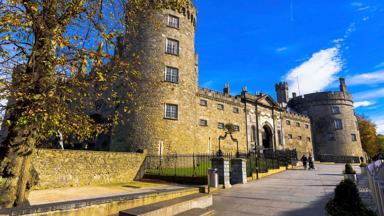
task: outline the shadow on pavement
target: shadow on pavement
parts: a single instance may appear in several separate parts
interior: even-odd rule
[[[326,196],[322,198],[321,199],[311,203],[308,207],[285,212],[279,215],[284,216],[327,216],[326,209],[325,211],[325,206],[328,201],[331,197],[332,196]]]

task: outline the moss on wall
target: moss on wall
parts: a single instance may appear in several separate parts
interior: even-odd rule
[[[62,150],[53,150],[39,149],[36,153],[33,162],[34,167],[37,171],[39,180],[37,185],[32,189],[40,189],[66,187],[104,184],[121,183],[133,181],[145,158],[145,154],[133,153],[101,152]]]

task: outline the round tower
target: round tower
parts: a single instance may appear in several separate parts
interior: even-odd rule
[[[312,132],[315,156],[317,160],[340,162],[345,162],[353,159],[358,161],[358,157],[363,156],[362,147],[352,99],[352,95],[347,92],[344,79],[340,79],[340,92],[326,92],[314,93],[296,97],[291,99],[288,104],[289,107],[300,113],[306,114],[310,117],[312,124]]]
[[[123,45],[120,49],[120,55],[127,59],[132,69],[138,72],[136,91],[133,97],[134,103],[130,105],[131,112],[127,117],[126,122],[115,128],[112,135],[111,150],[120,151],[133,151],[146,149],[153,154],[182,153],[194,153],[196,121],[195,98],[198,89],[197,78],[197,58],[195,52],[196,9],[190,0],[171,0],[162,2],[155,5],[150,1],[143,9],[129,5],[127,10],[131,10],[131,16],[127,21],[127,31],[122,41]],[[133,23],[128,22],[134,17]]]

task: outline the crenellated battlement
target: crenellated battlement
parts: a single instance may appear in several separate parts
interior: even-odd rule
[[[170,9],[176,11],[181,14],[183,14],[196,28],[196,15],[197,11],[191,0],[162,0],[162,3],[166,9]]]
[[[229,94],[225,94],[217,91],[205,88],[201,88],[201,86],[198,91],[197,96],[203,97],[215,100],[222,102],[229,103],[237,105],[242,105],[240,96],[233,96]]]
[[[317,103],[335,103],[335,101],[343,101],[343,103],[352,105],[353,103],[352,99],[352,95],[346,92],[341,92],[337,91],[339,92],[323,92],[313,93],[295,97],[291,99],[290,98],[289,104],[292,105],[298,105],[302,104],[302,105],[306,104]]]
[[[292,119],[301,120],[301,121],[310,122],[310,118],[308,116],[298,113],[286,111],[283,113],[284,117]]]

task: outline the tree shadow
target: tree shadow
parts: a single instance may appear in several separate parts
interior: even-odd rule
[[[325,209],[326,204],[331,198],[333,193],[328,194],[330,195],[325,196],[320,199],[313,202],[307,207],[293,210],[282,213],[281,216],[309,216],[307,215],[316,216],[326,216],[328,215]]]

